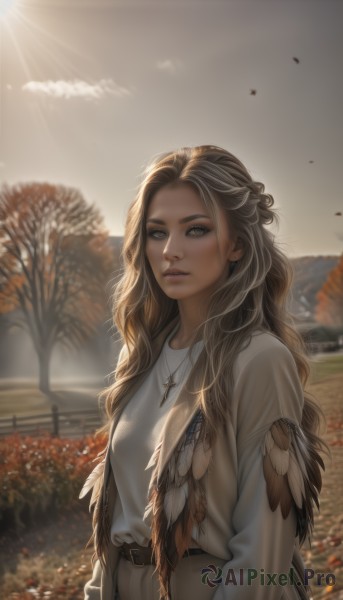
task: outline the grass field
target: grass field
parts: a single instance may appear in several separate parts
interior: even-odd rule
[[[50,395],[48,396],[39,391],[39,389],[30,382],[27,386],[22,382],[18,385],[15,381],[7,379],[5,383],[0,381],[0,418],[10,417],[14,415],[21,416],[25,416],[49,412],[53,403],[57,403],[60,408],[72,410],[92,408],[96,408],[98,404],[97,396],[100,390],[99,386],[95,387],[76,385],[72,388],[58,384],[53,387]]]
[[[326,378],[336,374],[343,374],[343,354],[335,354],[333,355],[326,355],[324,358],[322,354],[319,358],[312,359],[311,364],[311,369],[310,382],[315,383],[319,382]]]
[[[85,546],[90,534],[90,518],[86,511],[79,509],[37,525],[19,536],[3,537],[0,543],[0,598],[11,600],[27,600],[47,598],[54,600],[83,600],[83,585],[90,575],[91,549],[85,550]],[[303,548],[303,554],[306,567],[311,568],[317,573],[334,573],[336,577],[336,587],[316,586],[312,587],[313,597],[317,600],[329,597],[333,600],[341,600],[343,596],[343,507],[342,503],[343,493],[343,356],[334,355],[312,362],[310,383],[308,389],[321,407],[326,418],[326,430],[324,437],[331,451],[331,459],[326,459],[326,469],[321,497],[321,510],[316,520],[312,546]],[[29,398],[39,400],[40,396],[29,389],[13,390],[12,400],[18,406],[26,409]],[[6,389],[0,389],[0,403],[6,392]],[[89,400],[94,392],[89,392]]]
[[[43,394],[31,380],[26,380],[16,381],[8,379],[0,379],[0,417],[9,417],[13,415],[21,416],[32,415],[46,412],[51,410],[52,401],[57,401],[63,408],[67,407],[71,410],[81,408],[79,407],[87,408],[97,406],[97,396],[100,390],[100,386],[94,385],[85,387],[80,384],[74,384],[72,388],[57,382],[52,386],[52,393],[50,397]],[[311,368],[310,383],[317,383],[332,375],[343,373],[343,354],[329,356],[324,359],[316,359],[311,362]]]

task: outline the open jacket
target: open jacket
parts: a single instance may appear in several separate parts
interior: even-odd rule
[[[311,454],[307,440],[300,428],[303,406],[303,392],[293,357],[285,345],[272,334],[264,331],[255,331],[247,346],[239,352],[235,360],[233,393],[224,428],[219,432],[213,447],[211,461],[203,479],[207,502],[206,516],[199,529],[193,530],[193,540],[206,552],[226,561],[221,582],[213,590],[213,600],[292,600],[309,597],[303,584],[303,564],[299,553],[298,534],[308,517],[307,510],[313,501],[308,495],[311,488]],[[155,478],[163,474],[174,452],[198,411],[195,397],[183,386],[166,419],[154,471]],[[115,596],[117,566],[119,558],[118,549],[111,542],[106,569],[102,569],[99,560],[95,564],[92,578],[85,586],[85,600],[113,600]],[[288,574],[291,566],[299,582],[266,586],[257,581],[252,589],[241,585],[225,585],[227,571],[238,581],[243,571],[245,580],[248,568],[271,574]],[[109,459],[110,442],[105,459],[102,499],[109,498],[109,515],[113,514],[116,495],[116,487]],[[160,335],[155,344],[154,355],[156,360],[169,333],[175,325],[174,320]],[[147,375],[143,374],[134,380],[122,404],[123,409]],[[277,441],[280,424],[288,435],[288,447]],[[110,440],[120,417],[118,414],[111,427]]]

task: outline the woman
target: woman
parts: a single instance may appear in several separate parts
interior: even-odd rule
[[[157,160],[149,170],[129,211],[124,238],[124,273],[114,293],[114,321],[124,341],[113,383],[104,393],[108,415],[109,442],[104,457],[86,482],[83,495],[92,488],[95,562],[92,580],[85,585],[86,600],[153,600],[157,599],[190,600],[300,599],[308,597],[299,549],[313,525],[313,504],[318,502],[323,464],[318,452],[323,447],[315,432],[319,424],[318,409],[302,393],[308,372],[301,341],[286,315],[285,302],[290,283],[289,263],[276,246],[272,234],[265,226],[275,219],[272,196],[264,193],[264,185],[253,180],[241,162],[228,152],[214,146],[201,146],[168,153]]]

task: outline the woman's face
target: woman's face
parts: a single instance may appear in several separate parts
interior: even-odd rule
[[[152,197],[147,211],[146,226],[147,237],[146,246],[146,255],[157,282],[167,297],[180,301],[192,298],[196,302],[208,300],[212,292],[219,283],[227,278],[229,262],[240,258],[241,252],[235,248],[235,241],[230,234],[226,214],[222,208],[218,206],[219,228],[216,232],[215,224],[199,195],[192,187],[183,184],[176,187],[164,186]]]

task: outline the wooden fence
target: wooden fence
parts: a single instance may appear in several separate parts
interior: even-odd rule
[[[90,409],[70,411],[63,411],[59,409],[57,405],[53,405],[51,411],[47,413],[28,416],[14,416],[0,419],[0,438],[15,433],[34,436],[43,435],[47,433],[54,437],[63,437],[76,438],[93,433],[102,423],[100,411],[96,409]]]
[[[342,351],[342,347],[335,341],[314,341],[312,342],[310,341],[306,343],[309,355],[314,355],[323,353],[328,354],[332,352]]]

